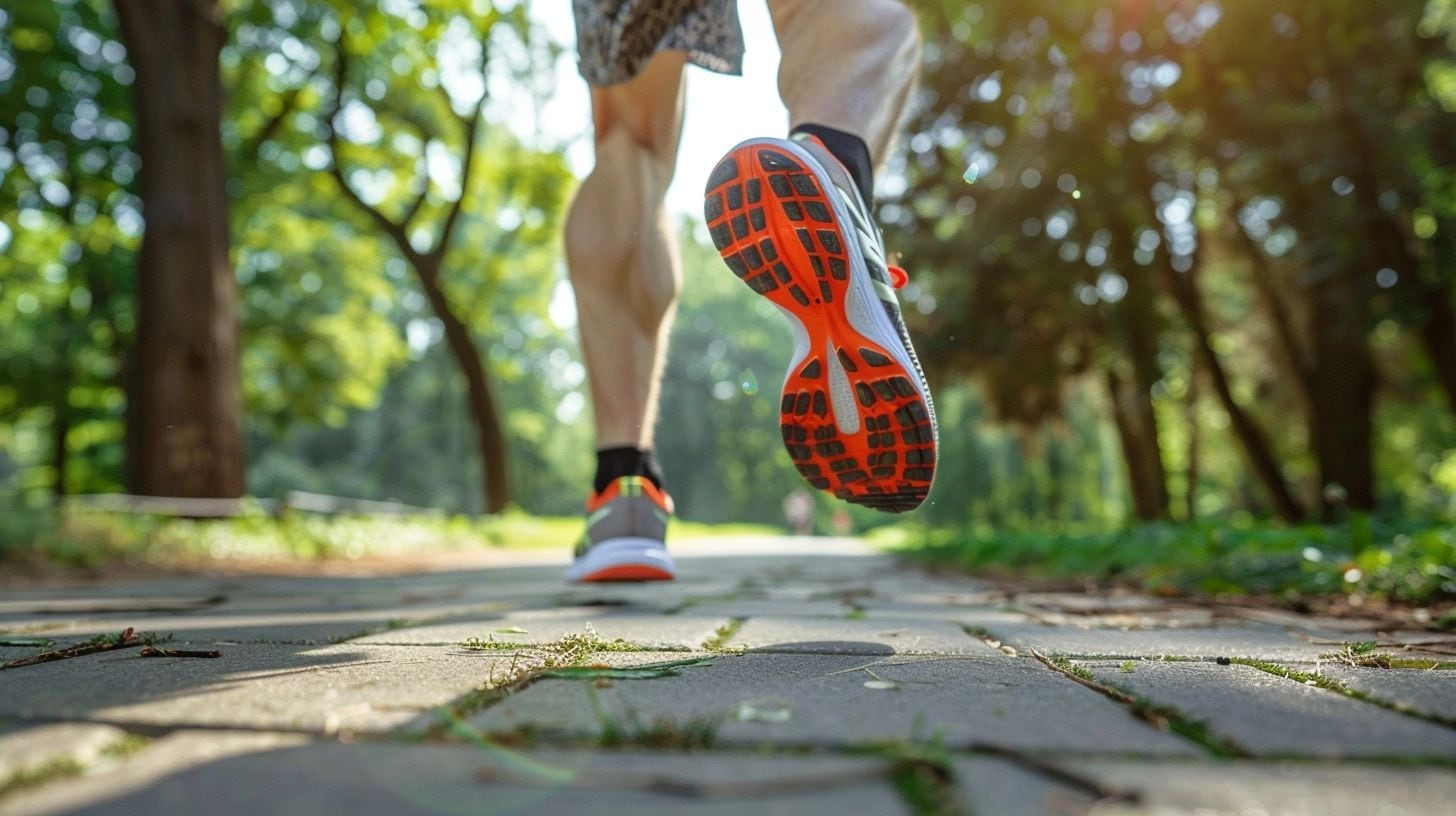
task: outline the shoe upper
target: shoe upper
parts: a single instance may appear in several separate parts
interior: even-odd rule
[[[612,481],[601,493],[594,493],[587,503],[587,520],[586,531],[576,547],[574,555],[580,556],[596,544],[615,539],[629,538],[665,541],[666,528],[673,511],[672,500],[667,493],[642,476],[624,476]]]

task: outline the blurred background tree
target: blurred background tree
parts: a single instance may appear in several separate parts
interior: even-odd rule
[[[936,490],[918,518],[931,525],[1007,529],[1116,529],[1130,521],[1337,520],[1351,513],[1450,519],[1456,498],[1456,1],[1273,0],[1256,5],[1206,0],[1027,0],[1017,3],[924,0],[925,74],[905,139],[882,180],[887,237],[916,277],[902,294],[938,394],[944,450]],[[561,51],[520,3],[473,0],[219,0],[222,161],[231,266],[237,289],[246,492],[267,498],[302,489],[478,513],[513,503],[536,513],[578,513],[592,465],[589,414],[557,232],[574,183],[563,153],[567,136],[532,128]],[[137,409],[138,249],[149,226],[140,198],[136,56],[107,0],[61,0],[0,10],[0,496],[13,505],[126,488],[125,422]],[[661,458],[684,518],[782,522],[782,499],[800,484],[783,460],[774,413],[788,333],[765,303],[724,273],[696,224],[683,225],[688,285],[673,334],[660,435]],[[887,518],[821,504],[820,531],[885,524]]]
[[[1134,514],[1145,521],[1170,517],[1175,482],[1184,495],[1181,516],[1236,507],[1297,522],[1321,507],[1320,516],[1401,506],[1403,497],[1377,488],[1379,409],[1419,406],[1420,428],[1400,425],[1405,451],[1419,453],[1428,486],[1448,493],[1438,461],[1452,445],[1447,363],[1456,348],[1450,247],[1453,155],[1452,40],[1456,14],[1450,2],[1361,3],[1288,0],[1270,4],[1125,0],[1121,2],[938,3],[925,7],[926,81],[903,160],[904,190],[882,211],[909,265],[928,274],[923,296],[934,302],[920,322],[929,357],[944,376],[970,375],[983,384],[998,418],[1031,426],[1059,420],[1069,393],[1096,388],[1119,435]],[[1242,452],[1242,463],[1216,463],[1201,455],[1225,438]]]

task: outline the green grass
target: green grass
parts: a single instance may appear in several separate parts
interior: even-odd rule
[[[85,766],[71,758],[59,758],[32,768],[16,771],[4,779],[0,779],[0,798],[19,791],[38,787],[55,780],[79,775],[85,771]]]
[[[54,781],[79,776],[87,771],[87,766],[74,757],[60,757],[31,768],[14,771],[10,775],[0,779],[0,797],[45,785]],[[100,755],[110,761],[123,761],[142,751],[151,744],[151,740],[140,735],[125,734],[101,748]]]
[[[722,651],[727,649],[727,644],[742,626],[744,620],[740,618],[732,618],[715,628],[713,634],[703,641],[702,648],[707,651]]]
[[[1456,597],[1456,524],[1431,521],[1371,519],[1360,515],[1342,524],[1289,526],[1240,520],[1225,523],[1155,524],[1108,532],[993,531],[980,529],[926,530],[904,527],[879,531],[871,540],[912,557],[981,574],[1044,579],[1092,579],[1111,584],[1128,585],[1151,592],[1267,595],[1364,594],[1417,604]]]
[[[571,633],[550,644],[534,644],[526,630],[515,628],[488,633],[486,638],[470,637],[460,644],[461,648],[471,651],[495,651],[506,652],[533,648],[584,654],[610,652],[636,652],[659,651],[643,644],[633,643],[621,638],[609,640],[602,638],[591,623],[587,622],[582,633]],[[508,638],[525,637],[517,640],[497,639],[497,635]]]
[[[233,561],[351,559],[375,556],[403,556],[483,548],[570,548],[581,534],[583,521],[575,517],[539,517],[517,512],[482,518],[415,516],[324,516],[294,512],[280,518],[259,512],[224,520],[194,520],[82,510],[24,510],[0,507],[0,564],[39,567],[53,566],[94,569],[117,565],[158,566]],[[710,525],[676,520],[669,533],[676,538],[688,538],[778,534],[780,530],[762,525]]]

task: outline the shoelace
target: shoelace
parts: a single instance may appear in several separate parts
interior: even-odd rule
[[[909,276],[905,269],[898,266],[891,265],[887,267],[893,288],[897,290],[901,289],[909,282]]]

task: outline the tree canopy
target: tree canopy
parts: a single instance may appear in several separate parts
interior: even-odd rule
[[[936,524],[1115,526],[1128,518],[1336,518],[1350,511],[1450,515],[1456,505],[1456,1],[1271,0],[1261,4],[1192,0],[969,2],[917,2],[925,41],[922,84],[891,166],[881,175],[887,239],[916,277],[902,295],[944,422],[940,480],[922,517]],[[587,488],[593,439],[558,231],[575,184],[560,136],[533,127],[565,49],[546,35],[528,4],[477,0],[215,0],[220,47],[222,179],[237,310],[248,493],[269,497],[300,489],[477,512],[510,497],[535,512],[576,513]],[[149,223],[141,197],[135,65],[110,0],[61,0],[0,9],[0,498],[36,505],[62,493],[122,491],[127,482],[126,425],[138,362],[138,253]],[[685,517],[782,521],[782,499],[800,485],[783,460],[773,411],[788,342],[776,315],[719,267],[698,226],[683,225],[688,285],[671,339],[659,454]],[[854,525],[880,522],[855,510]]]

